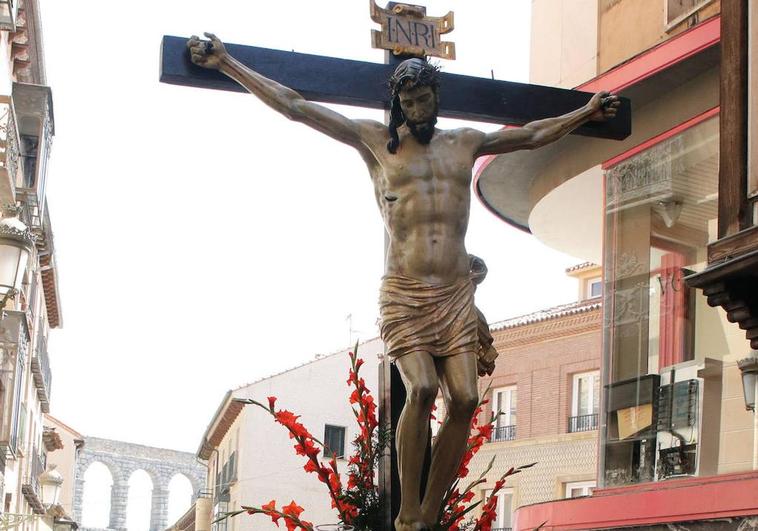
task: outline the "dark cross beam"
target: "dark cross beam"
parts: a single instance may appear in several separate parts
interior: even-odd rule
[[[227,44],[227,49],[236,59],[257,72],[295,90],[308,100],[380,109],[389,109],[387,81],[395,66],[241,45]],[[460,75],[442,72],[439,115],[443,117],[498,124],[522,125],[531,121],[565,114],[584,105],[593,94],[579,91]],[[162,43],[160,82],[193,87],[243,92],[247,92],[243,87],[219,72],[205,69],[191,63],[186,46],[187,37],[164,36]],[[616,119],[606,122],[589,122],[573,132],[587,136],[620,140],[631,134],[631,105],[628,99],[622,98]]]

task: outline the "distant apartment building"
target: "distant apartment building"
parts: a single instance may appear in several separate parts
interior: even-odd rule
[[[61,518],[74,516],[75,480],[80,456],[85,444],[84,436],[71,427],[49,414],[45,414],[43,425],[43,439],[46,443],[46,447],[48,451],[47,460],[47,468],[57,470],[64,480],[61,486],[58,504],[63,512]]]
[[[200,495],[194,507],[172,528],[221,531],[261,531],[278,529],[268,517],[242,515],[211,525],[218,516],[244,505],[262,505],[273,499],[279,504],[288,504],[293,499],[306,510],[301,517],[316,524],[335,523],[336,515],[331,507],[327,491],[314,474],[305,473],[303,457],[296,455],[286,429],[274,421],[268,413],[255,406],[235,402],[236,398],[251,398],[266,404],[269,396],[277,397],[277,407],[294,412],[315,437],[325,442],[338,456],[338,466],[342,472],[346,469],[352,441],[358,433],[355,419],[349,403],[350,390],[346,383],[350,366],[347,350],[321,357],[293,369],[229,391],[225,396],[204,434],[197,452],[197,458],[208,463],[207,487]],[[383,345],[379,338],[360,344],[358,355],[365,361],[360,373],[376,397],[380,357],[383,353]]]
[[[598,413],[599,409],[599,373],[601,349],[601,300],[593,282],[600,275],[600,268],[592,264],[582,264],[566,272],[579,280],[579,301],[491,324],[495,345],[500,354],[493,375],[480,379],[480,389],[489,401],[483,410],[482,421],[497,413],[491,441],[480,450],[469,465],[470,477],[478,477],[494,456],[494,465],[477,494],[482,499],[508,468],[536,462],[536,466],[508,479],[504,493],[498,497],[498,517],[492,529],[511,530],[512,514],[519,506],[587,494],[596,486]],[[445,416],[442,400],[438,398],[438,417]]]
[[[46,193],[49,161],[54,125],[51,90],[46,84],[38,0],[7,0],[0,2],[0,146],[0,250],[0,420],[0,526],[27,529],[40,529],[75,525],[47,493],[44,482],[52,477],[46,471],[47,454],[59,450],[60,440],[51,432],[46,431],[43,414],[50,411],[52,380],[48,349],[50,331],[61,326],[61,311],[51,218]],[[53,484],[60,479],[52,475]]]

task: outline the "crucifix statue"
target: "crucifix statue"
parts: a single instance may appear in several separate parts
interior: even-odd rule
[[[481,272],[467,252],[464,243],[469,215],[473,162],[480,156],[536,148],[555,141],[589,121],[604,121],[614,117],[620,104],[617,96],[603,92],[593,95],[586,104],[561,116],[533,121],[521,127],[486,133],[470,128],[444,130],[436,128],[441,90],[438,69],[423,58],[411,58],[399,64],[390,78],[390,125],[371,120],[353,120],[303,97],[298,92],[266,77],[235,59],[217,37],[206,33],[207,41],[193,36],[187,43],[193,64],[222,72],[286,117],[305,124],[357,150],[365,162],[389,239],[384,275],[380,291],[381,334],[388,356],[398,368],[408,393],[396,432],[396,440],[402,499],[395,525],[398,531],[420,531],[434,526],[446,491],[451,484],[465,450],[470,421],[478,400],[477,375],[492,371],[494,353],[489,344],[480,342],[479,315],[474,305],[475,284]],[[440,388],[448,411],[434,446],[425,493],[420,494],[421,468],[427,443],[430,412]]]

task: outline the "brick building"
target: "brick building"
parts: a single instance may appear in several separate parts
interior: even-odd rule
[[[585,264],[567,272],[580,281],[580,301],[491,324],[496,347],[500,353],[493,376],[480,379],[482,393],[489,389],[483,417],[488,419],[493,411],[501,413],[495,423],[492,440],[481,449],[469,465],[470,477],[477,477],[495,456],[495,463],[478,495],[484,496],[497,478],[511,467],[536,462],[535,466],[508,480],[504,494],[499,498],[498,517],[493,529],[511,529],[511,514],[518,506],[586,494],[595,486],[597,461],[598,394],[601,348],[601,303],[598,297],[589,297],[588,287],[599,272],[599,267]],[[438,408],[444,414],[442,403],[438,399]]]

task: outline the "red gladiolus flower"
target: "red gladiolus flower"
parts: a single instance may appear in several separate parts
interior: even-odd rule
[[[488,440],[490,439],[492,435],[493,427],[490,423],[486,425],[478,427],[479,433],[479,435],[483,437]]]
[[[263,509],[263,513],[271,517],[273,522],[278,526],[278,522],[280,515],[276,511],[275,500],[271,500],[268,504],[265,504],[260,507]]]
[[[274,409],[277,398],[273,396],[269,396],[271,397],[267,397],[267,399],[269,404],[269,408],[272,412]]]
[[[293,499],[290,504],[282,508],[282,512],[286,515],[294,516],[294,517],[298,518],[301,513],[302,513],[304,509],[296,504],[296,503]]]

